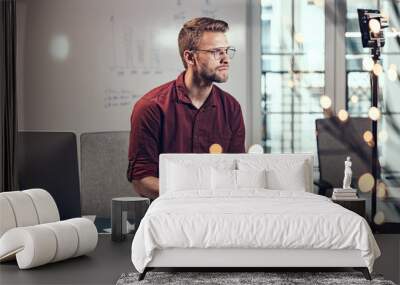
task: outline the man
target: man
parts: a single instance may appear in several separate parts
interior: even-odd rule
[[[236,99],[213,84],[213,82],[223,83],[227,81],[230,61],[236,50],[228,45],[225,33],[228,29],[228,24],[224,21],[207,18],[195,18],[185,23],[180,32],[178,38],[179,49],[185,70],[177,79],[155,88],[138,100],[134,107],[131,118],[131,129],[129,149],[129,164],[127,172],[128,180],[132,182],[135,190],[142,196],[153,198],[158,197],[159,192],[158,165],[160,153],[208,153],[211,145],[219,145],[225,153],[241,153],[245,152],[244,142],[245,138],[245,130],[241,108]]]

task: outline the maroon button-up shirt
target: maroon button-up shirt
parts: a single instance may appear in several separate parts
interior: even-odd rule
[[[241,108],[237,100],[232,96],[214,85],[210,94],[202,106],[198,109],[192,104],[188,94],[188,90],[184,83],[184,71],[177,79],[155,88],[138,100],[134,106],[131,118],[131,129],[129,147],[127,177],[129,181],[136,180],[149,176],[158,177],[158,171],[159,153],[208,153],[211,144],[218,144],[222,146],[224,153],[245,153],[245,128]]]

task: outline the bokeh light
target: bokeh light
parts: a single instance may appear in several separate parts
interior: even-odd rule
[[[304,43],[304,35],[301,33],[296,33],[294,37],[295,41],[300,44]]]
[[[377,185],[377,197],[381,199],[384,199],[385,198],[387,194],[386,185],[384,182],[379,182]]]
[[[339,119],[340,120],[344,122],[345,121],[348,119],[349,115],[347,111],[342,109],[342,110],[339,111],[337,115]]]
[[[255,144],[251,146],[250,146],[248,150],[248,153],[255,154],[263,154],[264,152],[264,151],[263,147],[259,144]]]
[[[383,72],[382,64],[381,66],[379,63],[377,63],[375,64],[374,65],[372,70],[373,72],[376,76],[380,76]]]
[[[363,135],[363,137],[364,141],[368,143],[369,142],[373,140],[373,136],[372,132],[368,130],[369,131],[365,131]]]
[[[379,141],[384,142],[382,143],[387,142],[388,138],[388,134],[386,130],[384,129],[382,130],[378,133],[378,137]]]
[[[369,110],[368,115],[371,120],[377,121],[379,119],[381,114],[379,109],[376,107],[371,107]]]
[[[324,95],[320,97],[320,104],[323,109],[327,109],[331,107],[332,103],[330,98],[328,96]]]
[[[353,104],[354,104],[358,103],[359,99],[360,98],[356,95],[352,95],[350,99]]]
[[[395,81],[397,78],[397,71],[392,69],[389,69],[387,73],[388,79],[392,81]]]
[[[378,225],[380,225],[384,223],[385,219],[384,213],[380,211],[376,213],[374,219],[374,223]]]
[[[214,154],[218,154],[222,153],[223,149],[221,145],[217,144],[212,144],[209,149],[209,153]]]
[[[368,56],[366,57],[364,57],[362,63],[364,70],[368,71],[372,71],[372,70],[374,66],[374,62],[372,58]]]
[[[398,78],[397,70],[397,66],[395,64],[391,64],[389,67],[388,72],[387,70],[387,75],[389,79],[389,80],[394,81]]]
[[[358,188],[359,188],[361,192],[370,192],[373,188],[375,181],[375,180],[372,174],[370,173],[364,173],[363,176],[362,174],[358,180]]]

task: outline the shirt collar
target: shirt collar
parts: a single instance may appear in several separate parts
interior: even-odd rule
[[[184,79],[185,71],[178,76],[176,80],[177,96],[177,100],[184,103],[191,104],[193,104],[192,103],[188,95],[189,91],[186,86],[184,82]],[[215,97],[215,87],[213,86],[209,95],[203,105],[204,107],[209,105],[210,106],[216,106]]]

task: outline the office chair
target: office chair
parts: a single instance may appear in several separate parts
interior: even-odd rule
[[[42,188],[47,190],[54,199],[59,210],[61,219],[68,219],[77,217],[81,217],[80,199],[79,171],[76,135],[71,132],[50,132],[28,131],[18,132],[17,147],[17,167],[18,183],[19,189]]]
[[[349,155],[352,161],[352,187],[357,189],[357,183],[360,176],[365,173],[372,173],[372,149],[364,140],[363,136],[365,131],[371,131],[372,127],[372,121],[368,118],[350,118],[344,122],[340,121],[337,117],[329,117],[331,118],[317,119],[316,122],[317,149],[319,163],[320,179],[314,183],[319,187],[319,194],[330,197],[332,193],[333,188],[341,188],[343,184],[344,170],[344,162]],[[378,177],[380,177],[380,166],[378,166]]]

